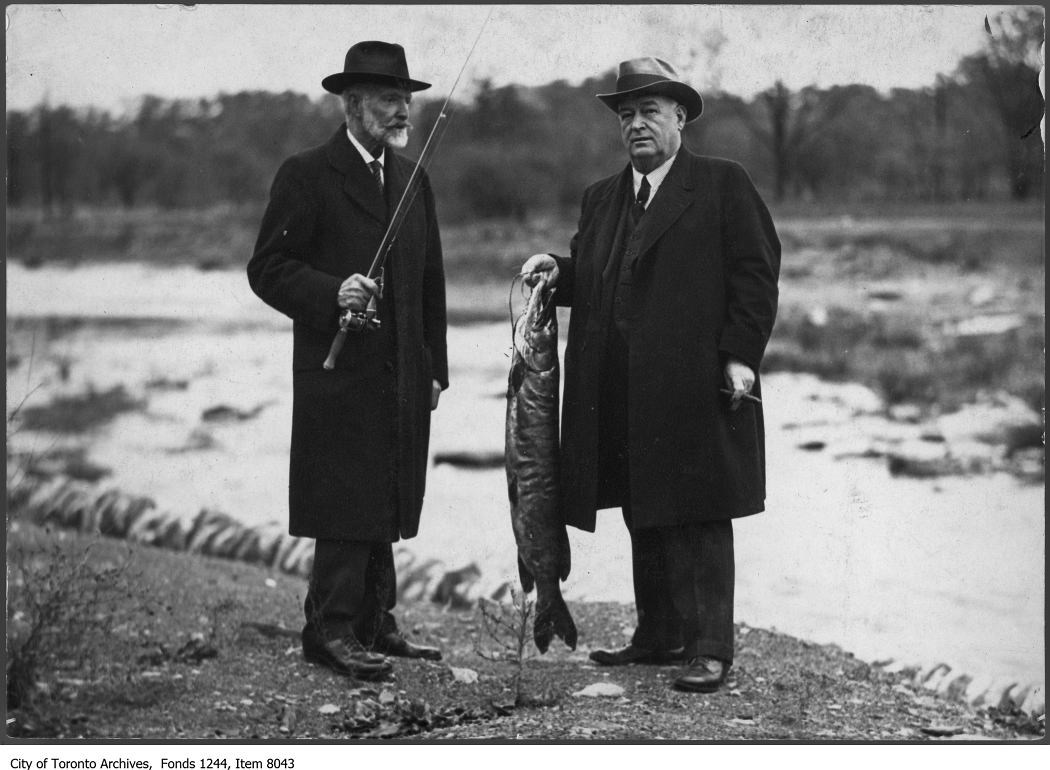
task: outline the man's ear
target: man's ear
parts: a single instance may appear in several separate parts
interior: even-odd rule
[[[343,95],[343,99],[344,115],[349,118],[350,115],[356,115],[360,114],[361,95],[359,92],[348,90]]]

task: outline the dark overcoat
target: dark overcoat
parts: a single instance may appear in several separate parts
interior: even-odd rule
[[[428,457],[432,379],[448,387],[445,291],[441,246],[432,190],[425,176],[386,263],[387,291],[392,292],[393,315],[380,331],[350,332],[333,371],[322,369],[339,324],[338,289],[352,273],[367,274],[387,226],[387,219],[405,189],[414,164],[386,150],[385,171],[386,203],[368,167],[341,127],[327,143],[287,159],[277,172],[254,252],[247,268],[250,286],[262,300],[293,319],[293,417],[289,476],[290,534],[314,538],[393,541],[414,536],[418,529]]]
[[[746,402],[731,412],[722,370],[727,356],[734,356],[758,372],[775,320],[781,247],[770,216],[745,170],[732,161],[696,156],[682,148],[626,245],[623,258],[633,271],[629,316],[628,405],[629,484],[634,528],[643,528],[747,516],[765,509],[764,425],[762,407]],[[598,456],[599,380],[602,353],[611,324],[601,315],[601,275],[612,250],[625,198],[631,194],[631,166],[587,188],[570,258],[557,257],[561,274],[556,290],[557,303],[571,307],[566,353],[561,457],[563,513],[568,524],[593,532],[597,510],[624,504],[606,491],[623,486],[600,479]],[[762,395],[757,380],[752,393]]]

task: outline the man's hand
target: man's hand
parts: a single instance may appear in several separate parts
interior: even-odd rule
[[[363,312],[372,296],[378,295],[378,286],[375,281],[355,272],[340,285],[338,296],[338,303],[340,308],[347,309],[357,312]]]
[[[534,286],[542,277],[546,277],[546,287],[551,288],[556,284],[559,274],[557,264],[553,257],[545,253],[532,255],[524,264],[521,270],[521,274],[526,276],[524,280],[527,285]]]
[[[431,406],[432,411],[437,408],[442,389],[440,384],[437,380],[433,380],[432,383]]]
[[[724,370],[724,378],[728,389],[732,391],[730,408],[735,411],[739,406],[745,394],[749,394],[755,382],[755,373],[750,367],[737,359],[730,357],[727,361]]]

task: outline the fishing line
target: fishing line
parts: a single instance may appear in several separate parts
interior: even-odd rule
[[[435,120],[434,124],[412,172],[382,240],[368,273],[368,277],[374,277],[383,263],[395,242],[401,226],[422,184],[422,176],[429,167],[444,136],[456,107],[452,97],[495,9],[491,7],[457,75]]]

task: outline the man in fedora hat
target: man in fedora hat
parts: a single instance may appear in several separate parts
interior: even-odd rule
[[[391,218],[410,178],[414,165],[392,151],[407,144],[411,95],[430,86],[410,77],[402,46],[370,40],[356,44],[346,53],[343,70],[322,79],[323,88],[342,97],[346,121],[325,144],[290,157],[278,170],[247,274],[252,288],[265,302],[293,319],[293,404],[289,488],[290,534],[316,539],[302,635],[304,657],[342,674],[369,680],[385,676],[392,667],[386,655],[440,660],[440,650],[411,643],[399,631],[393,614],[396,590],[392,543],[417,534],[425,484],[431,411],[448,382],[445,293],[441,246],[432,190],[425,174],[387,259],[382,282],[366,276]],[[344,311],[363,312],[374,298],[377,324],[349,333],[332,370],[322,368]]]
[[[732,161],[696,156],[682,146],[682,129],[702,114],[703,99],[667,62],[649,56],[621,63],[615,92],[597,95],[616,114],[630,163],[619,173],[593,185],[584,192],[580,219],[569,257],[535,254],[522,267],[534,284],[542,273],[555,287],[556,302],[572,308],[566,349],[561,452],[562,506],[566,523],[594,532],[598,509],[620,507],[630,535],[638,622],[631,643],[621,649],[592,651],[591,659],[602,665],[686,663],[673,686],[684,691],[711,692],[722,686],[732,662],[734,569],[732,519],[763,511],[765,492],[763,417],[758,372],[777,309],[780,246],[771,218],[744,169]]]

